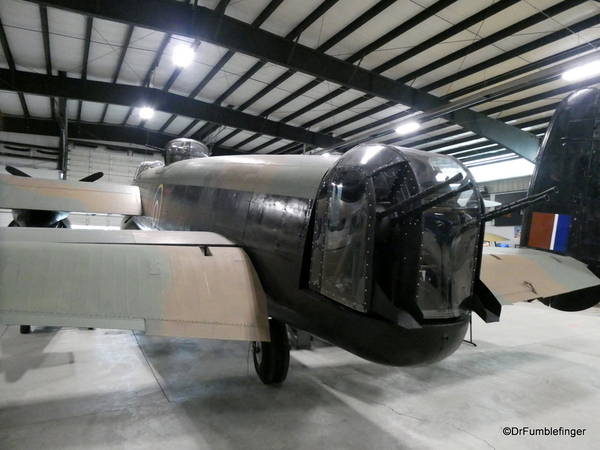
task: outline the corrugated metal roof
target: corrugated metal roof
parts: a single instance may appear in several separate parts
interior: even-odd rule
[[[69,139],[129,143],[155,150],[176,137],[189,137],[209,143],[215,154],[244,153],[298,153],[309,149],[348,142],[357,137],[452,154],[471,165],[492,157],[508,159],[517,158],[524,133],[505,138],[519,128],[541,136],[558,101],[576,88],[599,83],[598,77],[571,84],[546,69],[595,51],[600,41],[600,3],[588,0],[479,0],[381,0],[231,1],[109,0],[0,0],[0,110],[5,139],[7,132],[58,136],[60,112],[56,98],[66,98],[65,111],[69,124]],[[390,125],[424,111],[422,129],[406,137],[395,134]],[[178,44],[195,47],[194,62],[180,70],[170,59]],[[137,110],[146,102],[158,110],[152,119],[142,121]],[[512,91],[489,98],[490,89],[512,82]],[[470,112],[465,116],[438,112],[440,107]],[[529,76],[533,81],[519,85],[518,79]],[[455,107],[466,96],[472,103]]]

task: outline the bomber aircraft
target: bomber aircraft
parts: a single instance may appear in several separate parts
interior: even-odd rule
[[[341,155],[257,155],[208,157],[203,150],[194,155],[189,144],[168,149],[165,163],[143,163],[130,187],[75,181],[41,180],[0,174],[0,207],[25,211],[86,212],[124,214],[123,230],[103,231],[20,227],[4,228],[0,234],[0,323],[134,329],[157,335],[253,341],[253,361],[261,381],[267,384],[284,382],[290,361],[286,325],[303,330],[370,361],[395,366],[421,365],[436,362],[452,354],[464,339],[472,310],[488,322],[499,320],[501,303],[537,299],[560,310],[580,310],[594,305],[600,298],[600,217],[600,187],[597,128],[600,94],[595,88],[574,92],[559,105],[538,154],[536,168],[526,200],[487,213],[473,177],[461,163],[449,156],[389,145],[363,143]],[[514,209],[526,208],[520,249],[483,248],[485,222]]]

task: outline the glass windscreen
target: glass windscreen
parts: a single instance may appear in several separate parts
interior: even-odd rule
[[[395,308],[408,312],[418,320],[456,317],[466,311],[466,302],[470,300],[476,265],[480,197],[467,170],[451,157],[385,145],[361,145],[344,154],[324,178],[317,200],[310,277],[310,286],[324,295],[360,311],[370,311],[373,295],[383,295]],[[450,179],[458,174],[462,175],[455,183]]]
[[[407,149],[402,150],[409,161],[414,173],[421,192],[445,181],[460,173],[464,177],[461,181],[447,185],[422,200],[423,204],[432,203],[446,195],[448,198],[422,211],[422,225],[421,256],[417,297],[417,304],[424,318],[449,318],[465,311],[464,303],[470,299],[473,279],[476,267],[477,244],[479,232],[480,196],[470,174],[455,159],[432,153],[425,153]],[[450,194],[470,181],[474,186],[454,195]]]
[[[372,268],[375,218],[375,201],[376,191],[388,189],[394,184],[394,179],[381,177],[381,182],[374,183],[371,175],[385,167],[405,162],[400,154],[385,146],[360,146],[343,155],[325,177],[318,197],[312,255],[310,283],[311,287],[326,296],[355,309],[367,312],[372,286]]]

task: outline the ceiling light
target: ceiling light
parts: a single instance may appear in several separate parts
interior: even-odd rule
[[[408,122],[401,125],[395,129],[395,132],[402,135],[405,134],[418,130],[420,128],[420,124],[416,122]]]
[[[145,120],[150,119],[153,117],[154,113],[154,109],[153,109],[149,107],[144,107],[140,109],[139,114],[141,118]]]
[[[575,68],[570,70],[563,73],[562,78],[566,81],[574,81],[582,79],[587,78],[600,73],[600,61],[596,61]]]
[[[185,46],[180,46],[175,48],[173,55],[173,62],[176,66],[181,67],[185,67],[189,65],[193,61],[194,55],[194,51],[191,47]]]

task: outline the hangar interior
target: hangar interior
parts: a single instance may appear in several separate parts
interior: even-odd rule
[[[97,2],[77,0],[0,0],[0,169],[11,165],[34,177],[76,180],[101,170],[104,182],[129,185],[140,162],[162,160],[166,143],[182,136],[206,143],[214,155],[303,154],[326,148],[343,152],[362,141],[392,144],[453,156],[470,169],[488,198],[527,191],[537,147],[559,102],[574,90],[599,85],[600,70],[575,79],[562,76],[573,68],[595,64],[600,40],[600,2],[589,0],[367,0],[245,0],[138,0]],[[138,333],[104,330],[40,328],[21,336],[17,326],[0,327],[0,448],[93,448],[315,448],[504,448],[596,448],[599,433],[592,424],[599,411],[598,309],[575,313],[554,312],[537,303],[506,307],[500,324],[484,324],[474,317],[474,346],[464,344],[455,356],[429,367],[403,369],[378,366],[316,341],[311,350],[293,350],[290,377],[280,388],[264,387],[249,370],[248,344],[148,337]],[[584,436],[503,436],[504,426],[586,428]],[[121,216],[71,215],[73,226],[118,229]],[[489,229],[515,246],[518,224]],[[10,210],[0,210],[1,227],[12,221]],[[184,63],[174,60],[182,49],[192,57]],[[396,129],[415,122],[421,126],[410,131]]]

